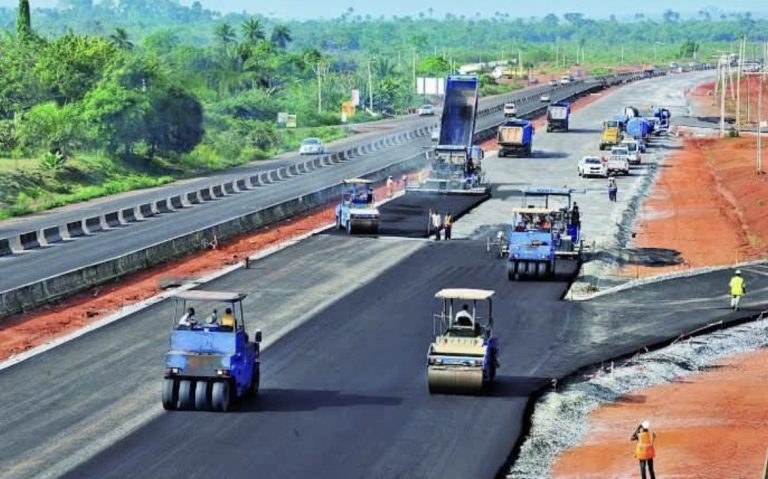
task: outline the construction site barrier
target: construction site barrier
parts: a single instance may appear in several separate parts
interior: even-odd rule
[[[41,247],[37,231],[20,234],[19,237],[19,241],[22,249],[27,250]]]
[[[103,230],[103,227],[101,223],[101,216],[97,216],[95,217],[85,218],[85,228],[88,233],[92,234]]]
[[[135,208],[131,207],[133,208],[126,208],[121,210],[121,213],[123,222],[127,223],[131,223],[139,221],[138,220]]]
[[[169,213],[173,212],[173,210],[168,203],[168,199],[160,199],[162,200],[157,200],[155,203],[156,211],[159,213]]]
[[[112,228],[116,228],[122,226],[119,216],[119,212],[112,212],[104,215],[104,223],[108,226]]]
[[[51,244],[63,241],[63,239],[61,231],[61,227],[57,226],[45,228],[41,231],[44,242],[47,244]]]
[[[83,220],[76,220],[78,221],[68,222],[66,226],[67,233],[70,238],[85,236],[86,234],[83,227]]]

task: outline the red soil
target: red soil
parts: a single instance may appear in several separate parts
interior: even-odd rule
[[[741,124],[754,126],[757,122],[760,79],[756,76],[746,76],[741,79],[739,94],[741,98],[740,109]],[[698,116],[720,117],[720,94],[715,95],[715,82],[709,82],[698,85],[686,93],[696,106]],[[725,113],[726,118],[736,118],[736,99],[731,94],[731,88],[729,84],[726,90]],[[763,79],[762,116],[763,122],[768,118],[768,80]],[[735,96],[737,91],[736,84],[733,90]]]
[[[647,419],[657,436],[655,466],[657,477],[681,479],[707,479],[712,478],[745,479],[762,477],[768,443],[768,397],[763,386],[768,380],[768,351],[763,350],[722,361],[720,368],[688,378],[684,381],[638,391],[596,411],[589,416],[585,438],[581,444],[562,453],[554,464],[552,478],[557,479],[622,478],[639,478],[638,464],[633,455],[633,445],[628,438],[640,422]]]
[[[727,265],[742,261],[764,257],[768,251],[768,176],[755,174],[755,139],[748,137],[730,139],[686,139],[683,150],[673,156],[664,164],[651,196],[644,204],[636,230],[635,248],[665,248],[679,251],[684,260],[682,265],[663,267],[632,267],[625,269],[624,274],[643,276],[676,270],[716,265]]]
[[[216,249],[199,252],[178,260],[127,276],[120,280],[71,297],[60,304],[44,307],[30,313],[2,320],[0,324],[0,360],[4,359],[81,328],[123,307],[149,298],[161,292],[161,283],[170,278],[182,278],[199,277],[228,265],[244,261],[249,256],[307,233],[334,221],[334,205],[327,205],[310,212],[261,229],[253,233],[243,235],[220,245]],[[382,198],[387,194],[385,186],[379,186],[376,190],[376,197]],[[399,177],[394,185],[393,192],[404,188]],[[417,174],[409,176],[409,181],[417,180]]]

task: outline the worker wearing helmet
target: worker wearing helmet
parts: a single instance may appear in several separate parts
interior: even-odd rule
[[[746,285],[745,281],[741,275],[741,271],[737,269],[734,274],[729,283],[729,286],[731,298],[731,308],[736,311],[738,311],[741,297],[746,294]]]
[[[650,422],[646,420],[640,424],[632,435],[630,440],[638,442],[635,448],[635,456],[639,461],[642,479],[646,479],[646,467],[650,475],[650,479],[655,479],[655,475],[653,462],[655,455],[655,446],[656,434],[650,431]]]

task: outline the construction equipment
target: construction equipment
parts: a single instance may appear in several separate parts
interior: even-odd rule
[[[442,301],[442,311],[434,316],[434,326],[435,341],[430,345],[427,356],[427,368],[429,393],[479,393],[495,380],[498,366],[499,340],[492,335],[493,323],[492,298],[495,291],[474,289],[444,289],[436,293],[435,297]],[[487,316],[483,325],[480,309],[483,309]]]
[[[627,135],[633,138],[640,139],[646,141],[650,138],[651,130],[651,125],[647,119],[643,117],[634,117],[629,119],[627,123],[626,128]]]
[[[668,108],[660,107],[653,107],[652,110],[653,116],[659,120],[659,125],[661,130],[667,130],[670,125],[671,113]]]
[[[621,131],[621,123],[615,119],[613,120],[607,120],[603,122],[603,130],[601,136],[599,148],[600,150],[604,150],[609,147],[615,146],[621,142],[623,138]]]
[[[569,132],[569,119],[571,111],[569,102],[561,101],[550,104],[547,110],[547,132]]]
[[[579,259],[583,248],[580,221],[574,214],[571,204],[572,189],[564,188],[530,188],[523,191],[523,207],[513,209],[515,223],[509,228],[506,236],[509,244],[507,249],[508,263],[507,272],[509,280],[517,280],[523,277],[545,278],[555,275],[557,258]]]
[[[346,230],[348,234],[360,233],[377,234],[381,215],[375,205],[373,192],[372,181],[358,178],[344,180],[342,184],[342,200],[337,206],[335,215],[337,228]]]
[[[477,76],[453,75],[446,78],[444,105],[441,116],[438,144],[433,147],[430,154],[430,170],[426,179],[419,184],[408,187],[407,192],[463,194],[479,194],[486,195],[490,193],[490,185],[486,180],[482,169],[483,149],[473,145],[475,130],[479,80]]]
[[[202,291],[179,292],[175,296],[175,305],[169,351],[165,354],[166,371],[163,384],[162,401],[164,409],[228,411],[235,399],[258,392],[260,373],[260,353],[261,331],[257,331],[251,342],[245,329],[242,302],[247,295],[243,293]],[[194,309],[201,313],[207,307],[211,314],[198,317],[207,317],[208,321],[195,321]],[[225,314],[219,317],[216,309],[209,310],[212,304],[227,304]]]
[[[533,125],[530,121],[522,119],[507,120],[497,128],[497,143],[499,147],[498,156],[503,157],[512,155],[520,157],[530,156],[532,152],[532,143],[534,131]]]

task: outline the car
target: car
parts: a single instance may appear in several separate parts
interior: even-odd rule
[[[548,85],[551,86],[556,86],[558,85],[558,81],[555,79],[551,79],[548,81]]]
[[[421,105],[418,109],[418,116],[434,116],[435,114],[435,109],[433,105],[429,104],[423,104],[425,105]]]
[[[505,118],[513,118],[517,116],[517,111],[516,104],[513,102],[509,102],[504,104],[503,109],[503,114]]]
[[[543,102],[550,102],[551,100],[551,98],[549,94],[547,93],[545,93],[540,96],[540,101]]]
[[[569,75],[564,75],[561,77],[560,84],[567,84],[573,81],[573,78]]]
[[[638,141],[634,139],[625,139],[619,146],[627,148],[628,152],[627,159],[629,164],[638,165],[641,163],[640,146]]]
[[[437,142],[439,141],[440,133],[440,129],[441,128],[437,127],[433,129],[431,133],[431,141],[433,142]]]
[[[616,146],[611,149],[611,152],[607,162],[608,172],[611,173],[620,173],[624,175],[629,175],[629,151],[627,147],[623,146]]]
[[[312,155],[323,154],[326,152],[325,147],[322,141],[318,138],[308,138],[302,141],[299,151],[300,155]]]
[[[607,164],[601,157],[595,156],[584,156],[578,163],[578,172],[579,176],[584,177],[593,176],[604,177],[608,177],[608,169]]]

